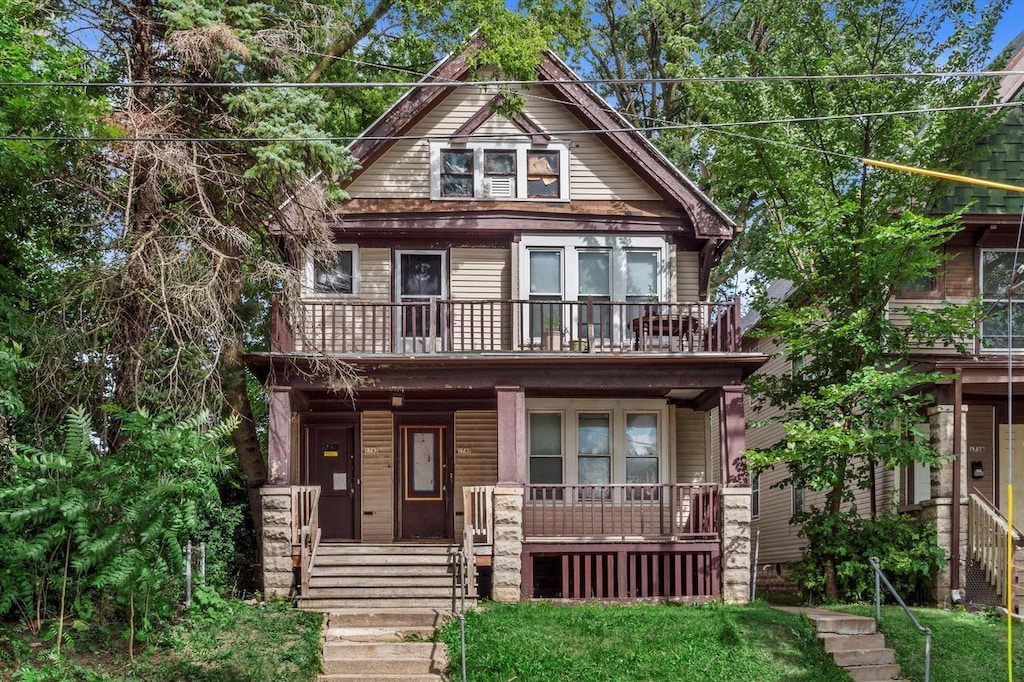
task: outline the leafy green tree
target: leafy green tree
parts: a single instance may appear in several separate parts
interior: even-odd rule
[[[862,78],[866,74],[978,70],[984,67],[993,26],[1006,5],[999,1],[975,13],[958,2],[930,2],[924,10],[890,0],[755,0],[744,4],[736,20],[718,26],[702,44],[683,38],[675,61],[680,75],[741,76],[810,76],[805,79],[704,83],[688,87],[689,95],[708,121],[780,121],[701,134],[699,141],[709,172],[708,185],[716,200],[735,210],[747,228],[734,253],[737,264],[755,275],[761,286],[751,305],[763,315],[756,334],[778,340],[787,359],[797,361],[791,374],[755,376],[747,386],[756,403],[782,408],[785,437],[768,450],[747,453],[754,470],[780,464],[789,467],[785,484],[825,492],[825,504],[799,519],[813,528],[837,517],[858,490],[872,485],[873,467],[937,462],[934,451],[906,433],[930,399],[915,390],[938,377],[916,372],[905,363],[914,343],[955,346],[973,333],[974,308],[948,305],[929,310],[907,310],[908,325],[897,325],[889,314],[902,285],[931,276],[943,261],[938,249],[957,229],[956,216],[936,219],[927,214],[937,183],[913,175],[867,169],[856,157],[871,157],[931,168],[955,168],[968,158],[991,123],[990,112],[969,107],[992,100],[992,83],[986,79]],[[790,280],[794,294],[785,302],[767,297],[764,282]],[[826,557],[826,594],[837,596],[835,562]]]

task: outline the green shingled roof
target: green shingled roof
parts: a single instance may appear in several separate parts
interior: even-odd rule
[[[1015,185],[1024,185],[1024,110],[1019,106],[1006,111],[1002,120],[994,132],[982,141],[981,147],[985,150],[979,158],[961,172],[965,175]],[[945,212],[971,204],[968,212],[974,214],[1020,214],[1024,208],[1024,193],[989,188],[973,185],[957,184],[952,186],[952,192],[937,202],[939,211]]]

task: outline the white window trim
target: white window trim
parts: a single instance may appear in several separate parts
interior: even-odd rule
[[[529,142],[473,142],[462,144],[452,144],[447,141],[430,141],[430,185],[431,199],[441,201],[511,201],[546,202],[566,202],[570,200],[570,176],[569,145],[562,143],[554,142],[543,145],[536,145]],[[500,197],[492,198],[484,196],[484,187],[483,154],[485,150],[516,151],[516,195],[512,197]],[[441,195],[441,151],[473,151],[474,197],[450,197]],[[529,197],[527,186],[527,165],[526,160],[528,151],[559,151],[559,173],[560,193],[558,197]]]
[[[304,259],[303,288],[303,299],[319,300],[354,297],[359,295],[360,289],[360,271],[359,248],[356,244],[332,244],[327,247],[318,251],[350,251],[352,255],[352,293],[332,292],[316,292],[314,279],[315,275],[314,258],[315,251],[311,248],[306,249]]]
[[[530,464],[534,456],[530,450],[531,436],[529,429],[531,428],[530,413],[544,414],[556,414],[560,416],[561,432],[561,453],[559,457],[562,465],[562,484],[552,484],[555,485],[564,485],[566,478],[566,467],[565,463],[566,459],[565,445],[566,417],[564,410],[554,409],[527,409],[527,416],[526,420],[527,430],[526,438],[527,448],[526,459],[527,457],[527,479],[529,479],[530,471]],[[555,455],[537,455],[538,458],[544,458],[555,459]]]
[[[583,413],[606,413],[610,415],[611,461],[611,484],[626,484],[626,415],[636,413],[656,413],[658,417],[658,483],[671,483],[670,465],[673,455],[669,424],[670,410],[665,400],[630,399],[614,400],[588,399],[584,400],[566,399],[526,399],[526,410],[528,414],[532,412],[549,413],[558,412],[562,414],[563,485],[578,485],[578,414]]]
[[[589,235],[581,236],[549,235],[524,235],[518,244],[519,256],[519,271],[518,276],[525,294],[529,295],[530,250],[562,251],[562,288],[564,300],[579,300],[579,260],[570,255],[584,251],[607,250],[611,252],[610,265],[612,269],[611,298],[613,302],[626,302],[626,253],[630,251],[657,251],[659,258],[657,281],[658,285],[657,300],[674,301],[675,297],[670,284],[670,246],[664,238],[644,236]]]
[[[985,279],[984,268],[985,261],[984,254],[989,253],[1014,253],[1017,249],[1009,248],[981,248],[978,254],[978,293],[984,307],[992,303],[1006,303],[1006,297],[986,297],[983,292]],[[1009,349],[1005,346],[985,346],[983,337],[984,321],[980,321],[977,332],[978,346],[979,352],[983,354],[996,353],[1006,353]],[[1013,298],[1014,306],[1024,306],[1024,292],[1018,291]],[[1018,267],[1024,266],[1024,250],[1021,250],[1018,261]],[[1024,347],[1018,347],[1014,346],[1013,351],[1017,353],[1024,353]]]

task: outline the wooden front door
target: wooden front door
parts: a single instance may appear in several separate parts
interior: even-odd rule
[[[399,524],[399,537],[406,539],[452,537],[451,493],[453,481],[453,469],[448,441],[449,426],[445,425],[403,425],[399,427],[399,475],[398,480]]]
[[[358,467],[355,449],[355,427],[351,425],[310,425],[307,429],[308,485],[320,485],[319,522],[323,540],[349,540],[357,538],[358,501],[360,492]]]

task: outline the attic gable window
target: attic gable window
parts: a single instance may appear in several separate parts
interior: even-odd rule
[[[546,144],[541,147],[526,141],[519,143],[468,143],[464,145],[453,145],[437,142],[431,144],[431,197],[436,200],[568,201],[569,197],[568,186],[569,159],[567,146],[559,144]]]

